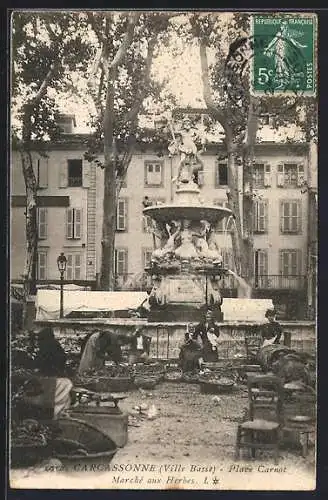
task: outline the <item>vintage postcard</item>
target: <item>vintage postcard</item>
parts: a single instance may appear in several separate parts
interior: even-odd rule
[[[310,12],[141,11],[91,10],[18,10],[11,12],[11,145],[10,340],[11,352],[9,476],[11,488],[150,490],[312,490],[316,489],[317,328],[317,172],[318,168],[317,79],[317,16]]]

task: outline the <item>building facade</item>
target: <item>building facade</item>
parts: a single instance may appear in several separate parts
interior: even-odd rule
[[[287,315],[294,316],[296,312],[285,310],[293,304],[306,309],[309,298],[308,284],[309,278],[309,259],[313,257],[313,225],[316,216],[313,207],[313,190],[304,187],[313,184],[314,169],[307,144],[292,144],[261,143],[255,147],[254,186],[255,197],[254,210],[254,254],[255,270],[253,287],[258,297],[278,297]],[[36,177],[38,182],[38,250],[37,277],[38,283],[56,283],[59,278],[57,259],[60,252],[64,252],[67,260],[66,282],[87,285],[96,289],[99,276],[101,255],[103,188],[103,170],[84,159],[85,147],[83,137],[73,135],[47,149],[48,158],[34,154],[33,158]],[[170,203],[174,197],[175,186],[172,180],[176,174],[178,158],[166,156],[159,157],[152,150],[136,151],[131,161],[124,184],[121,190],[117,209],[116,258],[114,264],[117,288],[139,289],[150,285],[142,272],[149,261],[153,246],[153,238],[142,212],[145,196],[151,203]],[[21,282],[24,266],[25,244],[25,188],[19,154],[13,150],[11,176],[11,197],[12,201],[11,226],[11,277],[13,282]],[[201,197],[208,203],[223,205],[227,204],[228,175],[227,166],[224,160],[217,160],[221,145],[210,145],[203,157],[205,168],[202,178]],[[225,264],[233,270],[233,262],[230,233],[226,229],[227,221],[222,221],[217,228],[217,241],[221,248]],[[222,281],[223,295],[234,296],[237,288],[230,276]]]

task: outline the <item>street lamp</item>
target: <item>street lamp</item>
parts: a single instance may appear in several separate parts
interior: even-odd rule
[[[66,270],[67,260],[67,259],[62,251],[60,255],[57,259],[58,271],[59,269],[60,275],[60,318],[63,318],[63,288],[64,274]]]

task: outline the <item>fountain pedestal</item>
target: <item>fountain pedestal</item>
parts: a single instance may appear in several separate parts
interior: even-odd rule
[[[226,271],[222,264],[222,257],[215,238],[215,232],[216,224],[222,219],[231,215],[231,211],[226,208],[202,203],[200,196],[200,189],[193,181],[191,177],[187,181],[184,175],[183,182],[178,184],[173,202],[167,205],[158,205],[147,207],[143,210],[143,214],[153,219],[154,234],[161,236],[158,247],[153,250],[150,266],[146,270],[153,277],[153,287],[149,298],[150,310],[149,321],[198,321],[206,308],[210,306],[213,310],[217,320],[222,321],[221,306],[222,300],[219,288],[219,280]]]

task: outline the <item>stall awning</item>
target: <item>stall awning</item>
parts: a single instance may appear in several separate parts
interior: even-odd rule
[[[273,309],[273,303],[271,299],[255,299],[233,298],[223,298],[222,310],[224,317],[224,321],[249,321],[260,322],[265,321],[265,314],[268,309]]]
[[[136,310],[147,300],[148,296],[147,292],[115,292],[93,291],[70,291],[64,290],[64,298],[63,302],[64,310],[64,317],[74,312],[76,318],[80,312],[82,318],[85,313],[91,312],[98,313],[102,312]],[[38,290],[36,300],[36,321],[59,319],[60,307],[60,290]]]

